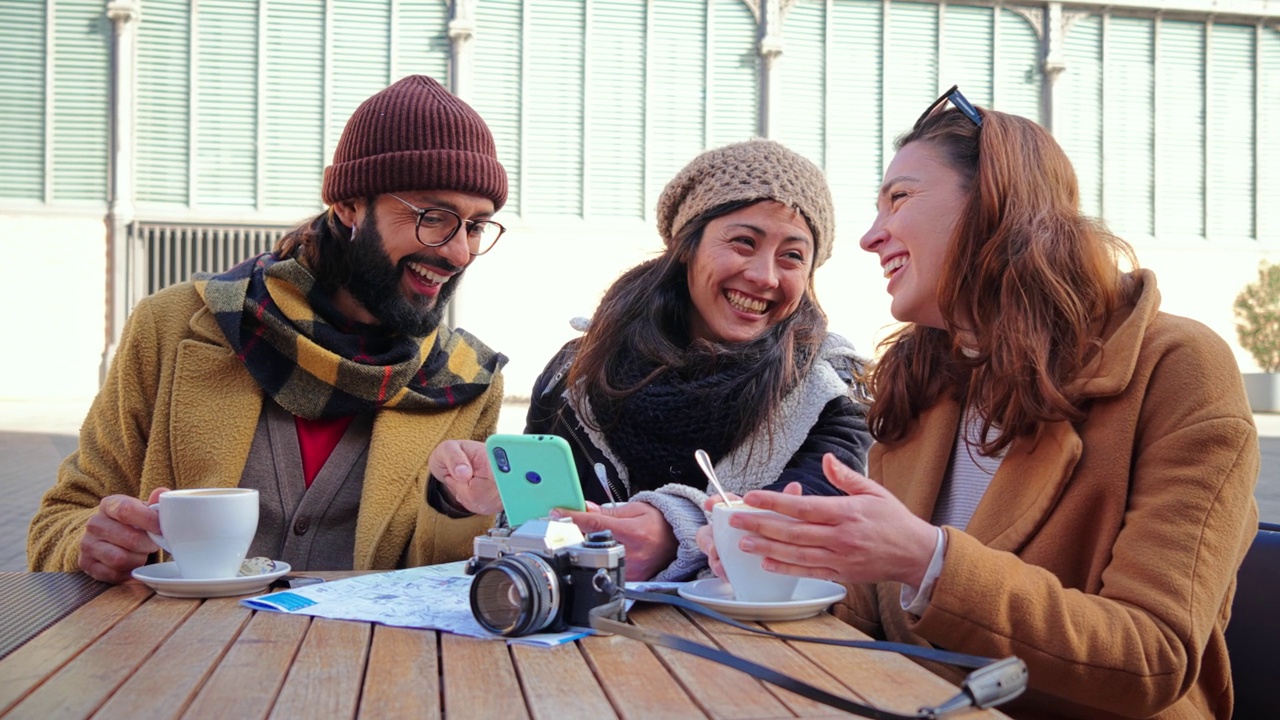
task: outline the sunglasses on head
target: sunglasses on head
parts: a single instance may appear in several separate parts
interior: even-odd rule
[[[956,108],[978,127],[982,127],[983,119],[977,110],[958,89],[958,85],[954,85],[929,105],[913,126],[913,131],[918,130],[927,118],[941,105],[949,100]]]

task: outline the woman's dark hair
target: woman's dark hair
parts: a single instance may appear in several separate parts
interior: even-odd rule
[[[955,229],[938,288],[938,302],[946,330],[908,324],[885,340],[870,377],[875,400],[867,417],[874,437],[882,442],[904,439],[912,421],[950,385],[958,389],[957,399],[983,418],[981,453],[997,454],[1019,436],[1036,436],[1047,422],[1084,418],[1067,386],[1101,347],[1103,326],[1131,294],[1132,284],[1116,264],[1122,257],[1137,268],[1133,250],[1099,222],[1080,213],[1078,186],[1070,161],[1055,140],[1038,124],[1015,115],[983,109],[981,128],[956,109],[932,113],[920,126],[896,140],[897,150],[913,143],[928,143],[961,178],[968,196]],[[961,347],[960,333],[975,346]]]
[[[715,368],[720,362],[744,364],[750,368],[737,396],[757,401],[737,403],[725,421],[732,430],[734,448],[763,426],[771,438],[774,430],[768,423],[776,408],[807,371],[826,335],[827,320],[814,295],[811,270],[808,286],[794,313],[768,330],[761,338],[743,343],[720,343],[691,338],[689,331],[691,306],[686,267],[693,258],[709,221],[761,201],[736,201],[714,208],[691,220],[668,245],[664,253],[625,272],[605,293],[578,348],[569,373],[570,387],[579,387],[599,415],[617,417],[615,412],[600,412],[600,408],[617,408],[632,394],[665,373],[694,373]],[[621,387],[610,373],[628,356],[650,363],[655,369],[638,383]]]
[[[320,214],[295,226],[277,241],[272,251],[276,259],[295,258],[307,267],[315,278],[319,288],[331,294],[350,280],[350,247],[353,231],[338,218],[335,208],[331,206]],[[375,197],[368,197],[366,201],[368,209],[366,223],[373,223]]]

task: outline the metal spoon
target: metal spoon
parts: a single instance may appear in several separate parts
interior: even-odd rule
[[[733,504],[717,477],[708,454],[702,449],[695,450],[695,457],[698,464],[701,469],[722,498],[726,505]]]

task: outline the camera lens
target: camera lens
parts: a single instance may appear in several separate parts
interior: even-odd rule
[[[553,568],[541,557],[533,553],[521,552],[500,557],[479,569],[474,576],[470,591],[470,602],[473,614],[481,625],[492,632],[508,636],[521,636],[541,631],[548,626],[559,616],[561,601],[559,580]]]
[[[495,447],[493,451],[494,458],[498,467],[501,472],[510,472],[510,466],[508,457],[504,449],[500,447]]]

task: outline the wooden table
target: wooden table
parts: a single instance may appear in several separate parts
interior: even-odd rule
[[[650,647],[622,636],[588,637],[550,650],[430,631],[249,610],[236,598],[188,600],[159,597],[140,584],[125,584],[105,591],[0,660],[0,718],[377,718],[701,718],[788,718],[798,716],[849,716],[723,666],[673,650]],[[784,641],[755,635],[666,606],[637,606],[631,614],[632,623],[720,646],[837,694],[905,712],[944,701],[956,688],[904,657],[889,653]],[[862,638],[859,632],[825,613],[810,619],[767,625],[792,634]],[[997,711],[969,711],[956,718],[1003,718]]]

